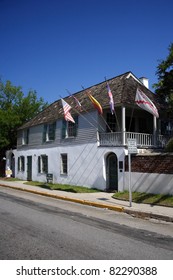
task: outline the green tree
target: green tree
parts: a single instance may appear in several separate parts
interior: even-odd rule
[[[36,91],[29,91],[25,97],[20,86],[17,87],[12,85],[11,81],[7,81],[4,83],[0,80],[0,155],[4,154],[4,151],[10,148],[15,148],[17,141],[17,129],[24,123],[32,118],[47,106],[48,104],[44,102],[43,98],[38,99]]]
[[[156,74],[158,77],[158,83],[154,84],[155,91],[160,97],[164,99],[168,105],[168,113],[172,113],[170,114],[173,115],[173,44],[172,42],[168,48],[169,53],[165,60],[161,60],[158,65],[157,68]]]

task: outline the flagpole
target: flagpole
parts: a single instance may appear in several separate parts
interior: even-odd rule
[[[97,126],[96,126],[92,123],[85,117],[84,118],[83,114],[80,113],[78,109],[77,111],[75,108],[71,108],[76,112],[84,119],[93,127],[97,129]],[[73,96],[66,88],[66,90],[68,93],[70,97],[74,97]],[[81,104],[82,108],[83,110],[83,107]],[[86,110],[85,111],[88,113]],[[93,120],[95,121],[94,118]]]
[[[120,131],[120,127],[118,119],[116,112],[116,110],[114,108],[113,110],[117,124],[118,128],[118,131]],[[105,77],[105,81],[108,86],[108,84],[107,79],[105,75],[104,79]]]
[[[92,116],[93,115],[90,116],[92,120],[96,123],[97,127],[99,125],[103,132],[106,130],[101,126],[102,125],[98,123]],[[84,105],[81,105],[81,106],[84,112],[85,111],[87,113],[89,112],[82,106]],[[85,90],[85,89],[81,84],[82,89]]]
[[[82,115],[84,114],[82,114],[77,110],[74,108],[73,109],[70,105],[71,109],[72,109],[77,113],[83,118],[93,127],[96,129],[97,129],[97,133],[98,131],[98,124],[102,129],[104,133],[105,129],[103,129],[103,127],[97,122],[96,121],[92,116],[92,118],[96,124],[96,126],[92,123],[89,121],[87,121],[89,120]],[[67,89],[69,95],[71,96],[69,97],[73,97],[73,96]],[[60,95],[58,96],[62,99],[63,99]],[[107,126],[109,125],[105,122]],[[88,113],[86,109],[85,112],[87,112]],[[105,121],[104,118],[103,120]]]
[[[104,122],[109,129],[111,133],[112,131],[110,127],[102,115],[101,113],[100,115],[101,117]],[[87,91],[86,90],[82,85],[83,90],[84,90]],[[86,92],[86,93],[87,97],[89,93]],[[100,127],[102,126],[100,125],[99,123]],[[105,130],[103,129],[102,127],[103,131]]]

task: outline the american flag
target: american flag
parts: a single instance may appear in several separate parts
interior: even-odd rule
[[[71,117],[71,113],[69,112],[71,108],[71,107],[67,102],[62,99],[61,99],[64,112],[64,117],[66,121],[70,121],[74,123],[75,123],[75,122],[72,116]]]
[[[112,92],[111,92],[109,84],[107,82],[106,88],[107,86],[108,95],[110,99],[109,105],[110,104],[111,113],[114,114],[114,102]]]

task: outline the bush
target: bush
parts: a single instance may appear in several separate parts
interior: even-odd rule
[[[167,153],[168,152],[173,152],[173,138],[171,138],[168,142],[165,149]]]

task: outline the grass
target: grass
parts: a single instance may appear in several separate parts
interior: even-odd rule
[[[58,190],[63,191],[77,193],[89,193],[100,192],[102,191],[94,188],[90,188],[79,186],[68,185],[62,184],[57,184],[45,183],[34,181],[30,181],[25,183],[26,184],[36,186],[43,188],[54,190]]]
[[[132,195],[132,201],[136,203],[144,203],[152,205],[158,205],[162,206],[173,207],[173,196],[169,195],[161,194],[151,194],[147,193],[133,192]],[[103,191],[94,188],[90,188],[79,186],[68,185],[58,184],[50,184],[34,181],[30,181],[25,183],[26,184],[48,189],[53,190],[57,190],[69,192],[78,193],[88,193],[101,192]],[[129,194],[128,190],[123,192],[119,192],[115,193],[112,197],[116,199],[129,201]],[[13,181],[20,181],[19,179],[15,178],[5,178],[6,179],[4,180]],[[1,179],[5,179],[3,178],[1,178]]]
[[[132,201],[136,203],[144,203],[152,205],[158,205],[162,206],[173,207],[173,196],[164,194],[151,194],[147,193],[133,192],[132,195]],[[113,195],[113,198],[121,200],[129,200],[129,192],[127,191],[123,191],[125,192],[118,192]]]
[[[0,175],[0,180],[11,181],[24,181],[22,180],[17,178],[9,177],[1,177]]]

